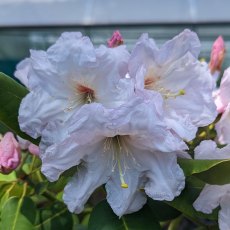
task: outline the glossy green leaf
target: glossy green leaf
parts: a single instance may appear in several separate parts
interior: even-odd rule
[[[34,224],[36,217],[36,209],[34,204],[32,200],[28,197],[20,197],[22,198],[16,197],[11,197],[5,204],[2,210],[1,215],[1,228],[5,230],[29,230],[33,229]]]
[[[181,212],[174,208],[162,201],[159,201],[153,200],[150,198],[148,198],[148,202],[147,203],[148,205],[151,209],[155,216],[158,221],[164,221],[171,220],[181,215]]]
[[[62,205],[60,206],[56,204],[56,205],[53,206],[46,209],[43,209],[39,210],[39,219],[36,224],[34,229],[37,230],[63,230],[72,229],[73,225],[73,221],[72,214]]]
[[[4,125],[4,124],[0,122],[0,134],[4,134],[10,130]]]
[[[211,184],[221,185],[225,184],[230,183],[230,174],[228,173],[230,168],[230,160],[202,160],[182,159],[178,159],[178,162],[187,177],[188,176],[193,175],[199,178],[205,182]]]
[[[211,214],[207,215],[200,212],[198,212],[193,208],[193,204],[195,200],[196,200],[203,188],[205,184],[204,182],[192,176],[187,178],[185,188],[180,195],[181,196],[176,197],[173,201],[167,202],[166,203],[183,213],[186,216],[193,220],[197,220],[201,218],[206,218],[212,220],[217,220],[217,210],[216,210]]]
[[[115,215],[110,207],[106,201],[103,201],[100,203],[94,208],[90,218],[89,223],[88,229],[91,230],[154,230],[152,229],[157,230],[161,229],[161,228],[155,217],[151,211],[151,209],[146,205],[138,212],[131,214],[125,215],[120,218]]]
[[[18,123],[18,111],[22,98],[24,98],[28,92],[28,90],[24,87],[11,78],[6,75],[2,73],[0,73],[0,123],[6,128],[7,128],[23,138],[29,140],[35,144],[38,144],[38,140],[35,140],[29,136],[22,132],[20,130]]]

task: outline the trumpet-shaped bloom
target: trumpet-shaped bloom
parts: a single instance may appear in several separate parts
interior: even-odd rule
[[[11,172],[15,169],[17,168],[20,163],[21,155],[20,151],[20,147],[17,141],[14,137],[13,133],[9,132],[5,134],[0,142],[0,172],[4,174],[7,174]]]
[[[159,92],[163,97],[165,114],[167,125],[173,130],[182,138],[189,140],[193,139],[197,130],[197,127],[204,126],[212,122],[216,116],[216,109],[212,97],[212,91],[214,86],[212,78],[208,69],[197,60],[200,50],[200,43],[196,34],[188,30],[185,30],[180,34],[164,44],[160,49],[156,45],[154,40],[150,39],[147,34],[143,34],[132,51],[129,67],[130,76],[135,79],[137,90],[144,90],[146,94],[150,94],[152,90]]]
[[[63,122],[69,118],[73,113],[83,105],[95,102],[101,103],[107,107],[115,107],[123,103],[133,92],[132,80],[124,78],[127,71],[127,65],[129,54],[123,45],[115,48],[108,48],[104,46],[95,49],[88,37],[84,37],[79,33],[63,33],[56,43],[46,51],[36,51],[32,50],[30,58],[19,64],[15,76],[22,80],[31,92],[22,101],[19,112],[19,123],[21,129],[32,137],[37,138],[51,120],[57,120]]]
[[[138,97],[134,98],[125,104],[115,109],[109,109],[104,107],[100,104],[95,103],[88,106],[83,106],[81,110],[76,111],[65,123],[50,122],[42,136],[42,145],[48,145],[41,154],[43,174],[51,181],[57,180],[61,173],[74,166],[78,165],[77,172],[67,185],[64,191],[63,199],[70,211],[78,213],[82,211],[86,202],[95,189],[103,184],[106,184],[107,199],[114,212],[119,216],[139,210],[146,202],[146,194],[152,198],[158,200],[170,200],[179,195],[184,186],[184,176],[183,172],[177,163],[177,156],[186,146],[183,141],[166,127],[162,116],[160,95],[155,92],[153,100],[146,101]],[[59,136],[59,130],[63,130]]]
[[[193,205],[196,210],[204,213],[211,214],[214,209],[220,205],[220,209],[218,219],[220,230],[225,230],[230,229],[230,221],[229,217],[230,213],[230,184],[222,185],[212,185],[206,184],[199,196],[196,200]],[[195,150],[195,159],[230,159],[230,145],[225,146],[221,149],[217,148],[216,143],[212,141],[203,141]]]

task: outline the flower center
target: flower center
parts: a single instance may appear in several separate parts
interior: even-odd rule
[[[154,68],[150,68],[145,77],[144,82],[144,88],[148,90],[152,90],[157,91],[166,99],[171,98],[175,98],[179,96],[185,95],[185,91],[184,89],[180,89],[180,90],[176,92],[172,92],[172,91],[164,87],[160,84],[160,77],[156,75],[153,69]]]
[[[84,104],[88,104],[93,102],[95,99],[95,94],[94,90],[88,87],[78,84],[76,87],[77,94],[80,95],[84,103]]]
[[[77,84],[74,88],[75,96],[69,99],[69,104],[65,111],[69,111],[80,105],[89,104],[95,101],[96,99],[95,95],[95,91],[89,87],[86,86],[82,84]]]

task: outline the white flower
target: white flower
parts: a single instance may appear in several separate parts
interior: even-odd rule
[[[152,91],[156,91],[160,93],[164,101],[164,107],[167,124],[172,129],[182,138],[189,140],[194,138],[198,127],[207,125],[215,119],[216,115],[216,110],[214,102],[212,98],[212,91],[214,86],[212,78],[207,67],[203,65],[197,59],[200,49],[200,43],[196,34],[188,30],[185,30],[180,34],[164,44],[160,49],[158,48],[153,40],[148,38],[148,34],[143,34],[132,51],[129,67],[130,76],[135,79],[137,92],[139,90],[145,90],[145,94],[151,94]]]
[[[226,230],[230,229],[230,184],[222,185],[212,185],[206,184],[199,196],[196,200],[193,205],[196,210],[205,213],[210,214],[216,208],[220,205],[220,209],[218,219],[220,230]],[[195,150],[195,159],[230,159],[230,144],[220,149],[216,147],[216,143],[212,141],[203,141]]]
[[[157,92],[151,100],[145,101],[141,98],[134,98],[123,105],[115,109],[108,109],[99,104],[94,103],[77,111],[64,124],[55,122],[50,122],[42,136],[42,145],[50,145],[41,153],[42,165],[42,171],[47,178],[51,181],[57,180],[61,173],[74,166],[79,165],[77,173],[75,175],[65,187],[63,199],[70,211],[78,213],[82,211],[87,200],[96,188],[106,183],[107,199],[114,212],[119,216],[139,210],[146,203],[146,198],[145,193],[152,198],[158,200],[170,200],[179,195],[184,186],[184,176],[183,172],[177,163],[177,158],[176,153],[180,154],[182,150],[187,148],[184,142],[165,127],[161,109],[161,101],[156,99],[160,98]],[[58,134],[61,129],[61,135]]]
[[[19,123],[22,130],[31,136],[35,138],[39,137],[46,126],[52,120],[58,120],[63,122],[69,118],[72,114],[84,104],[96,102],[101,103],[107,107],[115,107],[125,102],[133,92],[133,87],[132,80],[124,77],[127,72],[127,65],[129,54],[124,46],[120,46],[115,48],[108,48],[104,46],[95,49],[88,37],[84,37],[79,33],[63,33],[56,43],[46,51],[31,51],[31,57],[18,65],[15,75],[29,88],[30,92],[22,101],[19,112]]]

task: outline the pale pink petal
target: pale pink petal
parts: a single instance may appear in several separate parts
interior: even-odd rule
[[[31,154],[38,156],[39,154],[39,147],[38,146],[31,143],[32,144],[30,144],[28,149]]]
[[[222,77],[220,86],[214,98],[215,98],[215,104],[216,102],[218,112],[222,112],[226,109],[228,104],[230,101],[230,89],[229,91],[230,83],[230,68],[229,68],[225,70],[224,73],[223,77]]]
[[[230,104],[228,104],[228,105],[225,110],[225,111],[222,115],[220,120],[216,123],[215,128],[217,132],[217,136],[218,140],[221,144],[226,144],[230,143]]]

